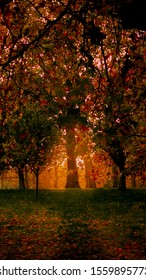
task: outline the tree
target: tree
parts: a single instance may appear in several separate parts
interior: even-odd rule
[[[143,91],[145,87],[145,80],[143,71],[145,63],[144,59],[145,55],[145,46],[143,42],[143,34],[137,33],[130,33],[124,31],[125,37],[119,36],[113,37],[113,42],[110,36],[100,42],[98,49],[100,50],[94,60],[95,65],[100,63],[100,76],[97,80],[93,78],[94,92],[92,98],[95,110],[94,111],[95,116],[94,120],[91,112],[89,118],[94,121],[93,122],[92,126],[94,130],[96,143],[100,144],[109,154],[120,170],[120,176],[119,189],[126,189],[126,164],[129,155],[128,146],[130,148],[131,138],[135,138],[138,133],[138,131],[143,125],[140,120],[143,116],[144,104],[141,106],[139,102],[137,102],[139,99],[143,100]],[[119,27],[118,21],[115,28],[118,33]],[[105,20],[106,27],[106,31],[108,31],[108,27],[107,25],[108,19]],[[125,47],[123,43],[127,42],[126,53],[125,52]],[[112,45],[110,46],[109,38],[112,42]],[[115,31],[112,35],[119,34]],[[113,23],[109,18],[109,22]],[[134,112],[138,112],[137,116]],[[141,140],[143,136],[141,133]]]
[[[24,168],[27,163],[34,172],[36,176],[36,197],[38,197],[38,179],[39,173],[45,162],[47,158],[47,154],[52,148],[56,138],[56,134],[57,128],[52,118],[48,116],[46,111],[42,110],[38,105],[38,102],[32,105],[27,104],[27,108],[23,109],[19,118],[13,118],[9,124],[9,139],[7,139],[7,143],[5,147],[7,156],[7,160],[9,161],[9,165],[13,166],[18,168],[19,182],[19,188],[24,190],[25,186],[24,173]]]
[[[61,88],[59,98],[57,98],[57,102],[60,109],[60,113],[58,117],[58,122],[60,127],[65,129],[66,133],[65,137],[66,141],[67,161],[68,173],[67,177],[66,188],[79,188],[78,174],[76,158],[77,158],[77,144],[76,129],[86,123],[86,118],[84,112],[79,110],[81,106],[84,102],[87,92],[89,83],[89,79],[83,75],[83,77],[73,73],[69,80],[67,78]],[[72,71],[75,69],[73,67]],[[73,66],[76,68],[76,65]]]
[[[27,126],[29,137],[29,152],[27,156],[27,162],[30,167],[33,171],[36,177],[36,199],[38,198],[39,180],[39,175],[46,162],[48,159],[47,155],[48,155],[53,147],[56,143],[57,139],[57,124],[55,124],[53,118],[47,116],[44,111],[33,107],[29,112],[27,108],[26,115],[26,117],[28,126]]]

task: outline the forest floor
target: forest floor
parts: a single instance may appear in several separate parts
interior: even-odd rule
[[[93,260],[134,259],[146,259],[146,190],[142,189],[138,190],[128,190],[123,193],[117,190],[95,189],[97,190],[66,189],[68,190],[41,190],[39,193],[39,198],[36,202],[34,190],[19,191],[17,190],[0,190],[0,260],[24,259],[72,260],[76,259],[83,260]]]

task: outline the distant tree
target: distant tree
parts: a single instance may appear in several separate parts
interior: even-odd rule
[[[85,173],[85,178],[86,188],[96,188],[96,181],[93,162],[94,145],[95,145],[92,140],[93,136],[91,132],[91,130],[88,125],[86,121],[86,124],[85,122],[81,124],[83,125],[78,125],[77,129],[76,130],[77,145],[76,149],[77,151],[77,155],[80,156],[83,162]]]
[[[85,173],[86,188],[96,188],[96,185],[94,175],[94,169],[90,155],[91,154],[87,155],[87,153],[86,156],[84,156]]]
[[[66,132],[65,138],[66,142],[67,162],[68,173],[67,176],[67,180],[65,188],[78,188],[80,187],[78,177],[78,172],[76,159],[78,155],[77,150],[78,140],[77,142],[76,128],[82,126],[82,124],[87,124],[85,114],[83,111],[80,111],[80,108],[83,103],[86,96],[88,92],[89,81],[88,77],[84,76],[83,77],[76,74],[73,74],[71,78],[72,79],[69,79],[65,80],[64,84],[61,90],[61,94],[59,100],[57,101],[58,103],[59,108],[61,108],[61,113],[58,117],[58,122],[60,127],[63,128]]]

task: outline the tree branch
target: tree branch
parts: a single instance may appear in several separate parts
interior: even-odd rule
[[[57,18],[51,21],[49,19],[45,26],[33,40],[26,45],[22,47],[22,49],[17,52],[18,53],[14,55],[10,55],[8,59],[5,63],[0,64],[0,68],[1,67],[4,69],[13,61],[20,57],[21,56],[32,46],[37,42],[41,40],[50,30],[53,26],[59,22],[66,14],[68,10],[69,7],[73,1],[74,0],[69,0],[68,3],[63,11],[59,14]]]

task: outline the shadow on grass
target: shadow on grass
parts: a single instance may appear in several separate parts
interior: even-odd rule
[[[146,243],[144,234],[145,230],[146,200],[146,190],[128,190],[122,193],[117,190],[110,190],[99,189],[95,190],[44,190],[40,191],[38,201],[35,200],[35,190],[20,191],[16,190],[4,190],[0,191],[0,211],[2,232],[0,238],[1,246],[0,259],[80,259],[113,259],[118,258],[135,259],[145,255],[145,251],[139,246],[142,235],[144,243]],[[131,244],[129,248],[126,242],[126,238],[130,238]],[[138,255],[134,254],[141,250],[141,254]],[[135,252],[131,253],[134,247],[135,245]],[[117,241],[116,246],[114,241]]]
[[[85,222],[78,218],[79,219],[74,219],[62,220],[58,225],[55,231],[49,235],[45,235],[45,233],[39,229],[35,232],[30,231],[25,228],[25,232],[17,224],[12,226],[6,225],[6,228],[3,228],[2,233],[0,240],[1,246],[0,258],[7,260],[18,259],[22,259],[26,260],[28,259],[69,260],[73,260],[104,259],[110,259],[113,257],[107,253],[100,237],[97,230],[93,230],[88,223]]]

